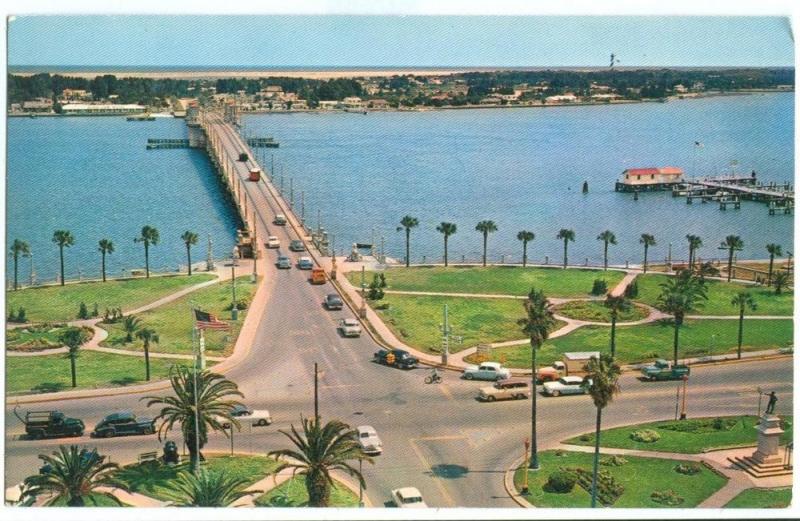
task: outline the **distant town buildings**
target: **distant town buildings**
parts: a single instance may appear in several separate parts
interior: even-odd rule
[[[101,103],[95,104],[79,103],[62,105],[61,110],[64,115],[95,115],[118,114],[129,114],[144,113],[148,107],[136,104],[105,104]]]

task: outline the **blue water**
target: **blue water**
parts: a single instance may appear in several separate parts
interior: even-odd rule
[[[614,193],[614,182],[626,167],[678,166],[697,176],[730,173],[732,160],[737,160],[736,173],[757,171],[763,181],[792,181],[794,172],[793,93],[722,97],[631,105],[372,113],[366,115],[342,113],[328,114],[309,113],[248,115],[243,119],[248,133],[273,136],[280,141],[280,149],[261,152],[267,166],[274,151],[278,175],[282,165],[288,197],[289,177],[293,178],[296,210],[300,211],[300,192],[304,190],[306,222],[316,227],[318,210],[324,227],[334,234],[338,251],[348,251],[352,242],[368,242],[385,237],[385,253],[401,259],[404,254],[404,234],[395,230],[404,214],[418,217],[421,225],[412,232],[412,259],[441,260],[443,239],[434,227],[443,220],[457,223],[458,233],[449,239],[451,259],[479,259],[482,237],[473,229],[478,221],[492,218],[500,229],[489,237],[490,260],[520,261],[522,248],[515,235],[524,228],[534,231],[537,239],[528,247],[530,259],[560,261],[563,244],[555,238],[559,228],[574,228],[577,242],[570,244],[570,261],[597,263],[602,260],[602,245],[595,237],[606,228],[615,232],[619,245],[609,247],[612,262],[641,262],[640,234],[651,232],[659,243],[650,250],[650,259],[665,258],[673,242],[673,258],[686,258],[686,234],[698,234],[705,242],[698,254],[703,258],[723,256],[717,247],[727,234],[739,234],[746,245],[739,258],[765,258],[765,244],[775,242],[792,252],[793,216],[769,216],[764,203],[744,202],[741,210],[719,211],[717,203],[688,205],[667,193],[642,194],[637,202],[630,194]],[[581,194],[582,181],[589,181],[590,194]]]
[[[216,258],[229,254],[235,240],[236,217],[222,197],[210,163],[204,152],[196,150],[145,150],[148,137],[188,137],[184,120],[163,117],[151,122],[127,122],[124,117],[77,117],[73,118],[8,118],[7,241],[20,237],[31,245],[36,272],[40,281],[53,280],[58,272],[58,248],[50,240],[55,229],[71,230],[76,239],[75,245],[65,250],[66,278],[99,275],[101,258],[97,250],[97,241],[106,237],[114,242],[115,252],[106,258],[109,275],[120,276],[122,271],[144,266],[143,246],[133,242],[144,224],[156,226],[162,241],[151,249],[151,267],[161,271],[174,270],[186,262],[185,248],[179,236],[186,230],[196,231],[202,239],[193,252],[193,261],[205,260],[207,236],[211,235]],[[20,279],[27,281],[29,266],[27,258],[20,265]],[[7,269],[13,266],[8,258]]]

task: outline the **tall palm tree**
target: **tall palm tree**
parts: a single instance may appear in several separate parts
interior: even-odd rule
[[[744,244],[741,238],[735,235],[728,235],[720,245],[719,249],[728,251],[728,265],[727,281],[730,282],[732,277],[732,269],[734,253],[736,251],[742,251]]]
[[[583,384],[594,403],[596,410],[595,447],[593,466],[593,472],[591,492],[591,507],[595,509],[597,500],[597,492],[602,411],[613,399],[620,390],[618,382],[622,369],[614,362],[613,356],[603,353],[598,357],[591,357],[586,368],[587,373]]]
[[[98,250],[101,254],[101,263],[102,281],[106,283],[106,255],[114,252],[114,246],[112,241],[108,239],[101,239],[98,244]]]
[[[126,334],[125,343],[132,342],[134,336],[141,327],[142,323],[140,319],[134,315],[130,315],[123,318],[123,328]]]
[[[65,502],[68,507],[83,507],[96,496],[103,496],[122,506],[122,502],[109,491],[101,491],[100,488],[116,488],[129,492],[129,486],[114,476],[119,467],[116,463],[106,462],[106,456],[99,455],[95,449],[90,450],[73,445],[67,447],[62,446],[50,456],[46,455],[39,455],[39,459],[43,461],[47,470],[24,480],[23,499],[34,499],[41,494],[50,496],[45,504],[47,506]]]
[[[744,291],[740,291],[735,295],[731,301],[731,305],[736,306],[739,311],[738,336],[737,358],[741,360],[741,355],[743,339],[743,330],[744,316],[746,309],[754,312],[757,308],[757,304],[751,293]]]
[[[302,432],[301,434],[292,423],[290,432],[278,430],[290,439],[295,448],[269,451],[268,455],[277,458],[286,458],[272,472],[277,473],[288,468],[305,477],[305,483],[309,498],[309,507],[329,507],[331,489],[333,485],[332,471],[337,470],[342,471],[357,479],[362,487],[367,488],[362,473],[350,464],[351,460],[373,462],[372,458],[364,453],[358,441],[357,432],[348,425],[338,420],[333,420],[321,426],[319,419],[301,418]]]
[[[770,257],[767,284],[769,287],[772,283],[774,260],[775,256],[780,257],[782,256],[782,248],[779,244],[771,243],[766,245],[766,248],[770,256]]]
[[[78,356],[81,345],[87,341],[87,335],[84,330],[78,327],[70,327],[61,332],[59,336],[59,340],[67,349],[66,357],[70,360],[72,388],[77,387],[76,376],[76,360]]]
[[[144,355],[146,368],[146,381],[150,381],[150,369],[149,348],[151,343],[159,343],[160,339],[156,331],[151,328],[146,327],[139,329],[136,333],[136,337],[143,342]]]
[[[691,271],[693,268],[695,257],[697,251],[702,245],[702,239],[698,236],[690,234],[685,235],[689,245],[689,252],[688,267]]]
[[[536,385],[538,369],[537,360],[537,353],[548,337],[550,331],[556,323],[552,309],[543,292],[532,288],[528,295],[528,299],[523,302],[526,313],[526,317],[519,320],[518,324],[522,326],[522,331],[529,336],[531,347],[531,364],[532,378],[531,387],[532,391],[531,396],[531,456],[528,468],[536,470],[539,468],[537,444],[537,412]]]
[[[481,232],[483,237],[483,249],[482,264],[485,268],[486,265],[487,253],[487,248],[488,234],[497,231],[497,226],[493,221],[489,220],[483,220],[476,225],[475,230]]]
[[[13,259],[14,267],[14,290],[18,290],[18,261],[20,256],[25,257],[30,256],[30,248],[28,243],[19,239],[15,239],[10,249],[10,253]]]
[[[188,271],[188,275],[191,276],[192,274],[191,251],[191,246],[197,244],[199,238],[197,234],[193,232],[189,231],[185,231],[181,236],[186,248],[187,256]]]
[[[656,241],[653,235],[645,233],[641,235],[639,242],[644,246],[643,273],[647,273],[647,262],[648,250],[650,246],[656,246]]]
[[[406,249],[406,267],[410,267],[410,239],[411,229],[417,227],[419,223],[418,219],[409,215],[407,215],[402,218],[400,222],[401,226],[397,227],[397,231],[405,229]]]
[[[446,268],[448,265],[448,237],[456,233],[457,227],[455,223],[441,222],[436,228],[439,232],[443,234],[444,238],[444,264]]]
[[[52,242],[58,245],[60,256],[60,282],[62,286],[65,284],[64,273],[64,247],[71,247],[75,242],[74,236],[68,230],[56,230],[53,235]]]
[[[149,278],[149,246],[158,244],[160,238],[158,230],[154,227],[147,225],[142,228],[140,236],[134,239],[134,242],[140,242],[144,244],[146,274],[146,278]]]
[[[675,276],[660,284],[661,292],[657,300],[660,310],[673,315],[674,334],[673,349],[673,360],[676,365],[678,360],[679,330],[683,323],[685,315],[702,305],[702,301],[707,300],[707,289],[702,279],[694,275],[689,269],[681,271]]]
[[[607,270],[608,264],[608,248],[609,244],[616,245],[617,243],[615,235],[612,231],[606,230],[598,235],[597,240],[603,241],[604,245],[604,270]]]
[[[199,461],[202,457],[200,452],[208,440],[209,429],[229,435],[222,424],[227,422],[238,428],[240,424],[231,413],[234,407],[242,404],[233,397],[243,397],[236,384],[228,380],[221,375],[205,370],[196,372],[184,366],[174,365],[170,371],[170,383],[175,395],[162,397],[152,396],[141,398],[148,401],[146,406],[163,405],[155,420],[160,422],[158,430],[159,439],[179,423],[184,442],[189,452],[191,464],[195,469],[199,469]],[[198,405],[195,409],[195,396]]]
[[[563,250],[563,266],[565,270],[567,268],[568,260],[568,242],[572,241],[573,243],[575,240],[575,232],[570,229],[561,229],[558,233],[556,238],[564,241],[564,245]]]
[[[523,267],[526,267],[527,261],[527,250],[528,242],[535,240],[535,234],[530,231],[523,230],[517,233],[517,239],[523,243]]]
[[[626,298],[624,294],[617,296],[609,294],[604,301],[604,305],[610,310],[611,322],[610,351],[611,356],[615,357],[615,335],[616,323],[620,312],[626,311],[631,308],[631,302]]]
[[[773,278],[772,284],[775,290],[775,295],[781,294],[784,287],[788,286],[790,282],[790,276],[789,272],[785,271],[781,271],[773,275],[775,276]]]
[[[173,486],[181,499],[173,503],[177,506],[194,507],[226,507],[243,497],[250,495],[263,493],[255,490],[244,491],[250,482],[248,478],[228,475],[223,471],[217,472],[212,472],[202,469],[197,475],[186,472],[180,472]]]

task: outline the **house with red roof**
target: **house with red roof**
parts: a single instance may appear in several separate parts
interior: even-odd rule
[[[633,168],[624,170],[614,189],[622,192],[638,191],[669,190],[674,186],[684,182],[684,172],[681,168],[675,167],[651,167],[647,168]]]

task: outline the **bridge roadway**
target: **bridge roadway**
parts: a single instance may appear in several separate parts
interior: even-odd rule
[[[342,339],[336,332],[336,321],[350,312],[328,312],[320,305],[324,294],[334,291],[331,286],[311,286],[307,281],[307,273],[294,269],[277,271],[271,262],[265,276],[272,287],[249,357],[225,375],[240,386],[250,407],[269,409],[276,423],[259,431],[234,435],[235,450],[262,453],[289,445],[288,440],[277,431],[313,414],[313,362],[318,362],[323,373],[319,390],[322,420],[337,418],[353,425],[373,424],[384,442],[384,454],[375,458],[375,464],[363,466],[368,488],[365,493],[376,507],[388,503],[392,487],[417,486],[430,506],[514,507],[503,486],[504,470],[522,455],[522,442],[529,432],[529,400],[486,404],[473,399],[481,383],[460,380],[454,372],[445,374],[443,385],[424,385],[426,370],[400,371],[371,363],[371,354],[378,348],[367,335],[357,339]],[[792,375],[791,358],[698,368],[693,373],[688,404],[690,416],[756,412],[756,386],[778,391],[780,398],[779,411],[791,411]],[[19,438],[24,429],[6,405],[6,487],[37,471],[39,463],[36,455],[53,451],[61,444],[76,443],[94,446],[117,462],[133,461],[138,453],[160,448],[156,435],[96,440],[88,438],[33,441]],[[604,413],[604,426],[673,417],[676,383],[641,383],[630,374],[622,378],[622,393]],[[588,396],[539,399],[539,447],[551,445],[566,437],[593,429],[594,409]],[[141,404],[142,393],[122,396],[60,401],[31,407],[37,410],[51,406],[86,421],[88,431],[107,413],[126,409],[150,417],[156,413]],[[270,225],[276,203],[263,183],[243,183],[259,210],[258,234],[261,241],[268,233],[279,237],[283,245],[295,236],[291,228]],[[222,145],[233,158],[243,149],[241,140],[229,126],[214,122]],[[230,442],[221,434],[213,434],[206,450],[228,451]],[[247,176],[247,165],[236,162],[237,176]],[[170,437],[179,440],[181,435],[176,430]],[[276,250],[266,250],[272,261]]]

